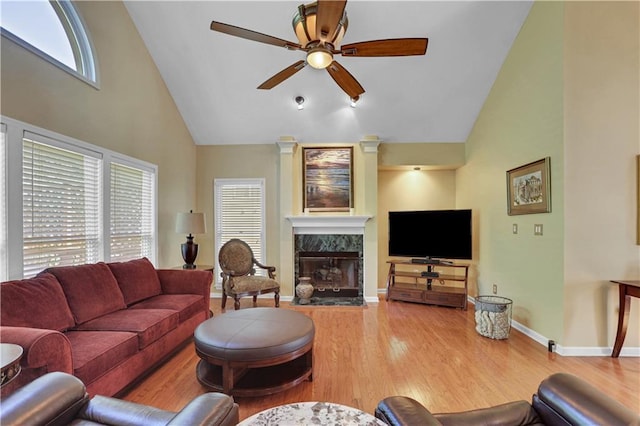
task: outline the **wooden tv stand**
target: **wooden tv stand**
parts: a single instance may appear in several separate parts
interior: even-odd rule
[[[410,260],[389,260],[390,265],[387,280],[387,293],[386,300],[397,300],[460,308],[467,311],[468,277],[468,271],[469,265],[465,264],[444,263],[432,264],[414,263]],[[438,272],[438,277],[423,276],[423,272]]]

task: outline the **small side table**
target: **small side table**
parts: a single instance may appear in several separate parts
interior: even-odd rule
[[[197,264],[195,269],[186,269],[181,266],[177,266],[172,268],[173,269],[177,269],[189,271],[196,270],[202,270],[209,271],[213,272],[214,268],[214,266],[212,265],[201,265]]]
[[[615,358],[619,357],[626,335],[629,319],[629,314],[631,301],[631,297],[640,298],[640,280],[611,280],[612,283],[618,284],[619,288],[619,300],[620,302],[617,331],[616,337],[611,357]]]
[[[20,360],[23,353],[23,348],[19,345],[7,343],[0,343],[0,387],[4,386],[13,380],[21,371]]]

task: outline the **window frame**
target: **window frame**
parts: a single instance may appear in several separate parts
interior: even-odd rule
[[[260,254],[256,259],[259,263],[266,264],[266,178],[216,178],[214,181],[213,196],[214,210],[214,223],[215,237],[214,241],[215,257],[217,259],[221,246],[227,241],[222,241],[222,225],[220,222],[220,209],[222,208],[219,201],[222,194],[218,191],[227,186],[255,186],[260,188],[260,205],[261,209],[260,214]],[[221,272],[219,263],[215,261],[215,288],[220,291],[222,287],[222,279],[220,273]],[[262,273],[263,271],[255,271]]]
[[[31,44],[5,28],[0,26],[0,35],[11,41],[62,70],[70,74],[97,89],[100,89],[97,57],[95,51],[90,35],[82,17],[78,12],[74,4],[69,0],[48,0],[58,18],[67,36],[76,64],[76,69],[71,68],[57,59]]]
[[[7,202],[2,208],[6,208],[7,228],[7,247],[12,249],[7,251],[7,276],[8,280],[24,278],[23,269],[23,217],[22,156],[23,138],[26,132],[42,136],[52,141],[58,141],[63,144],[63,148],[75,147],[81,151],[99,152],[102,156],[102,189],[102,261],[108,262],[110,253],[109,247],[110,237],[110,164],[114,162],[152,171],[154,175],[153,202],[154,232],[153,254],[149,259],[155,266],[158,256],[158,166],[154,164],[119,153],[8,117],[0,115],[0,122],[6,126],[6,152]]]

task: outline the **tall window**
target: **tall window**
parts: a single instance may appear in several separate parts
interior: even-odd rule
[[[6,126],[4,123],[0,123],[0,281],[6,281],[8,276],[7,263],[7,205],[6,182]]]
[[[155,174],[153,170],[146,170],[138,167],[112,162],[110,166],[110,260],[115,261],[123,261],[143,257],[154,258],[155,246]]]
[[[215,234],[216,254],[224,243],[233,238],[238,238],[246,242],[251,248],[255,257],[259,262],[264,263],[265,243],[265,179],[214,179],[214,194]],[[216,278],[221,274],[216,273]]]
[[[3,124],[0,143],[0,276],[4,279],[30,278],[48,267],[66,266],[103,261],[123,261],[146,256],[155,265],[157,250],[157,166],[149,163],[6,117],[0,116]],[[5,217],[7,224],[6,228],[1,225]],[[6,175],[5,186],[2,179]]]
[[[62,265],[73,265],[96,262],[102,259],[102,156],[98,153],[73,147],[73,151],[63,144],[38,135],[26,133],[23,142],[23,268],[24,276],[31,276],[48,267]]]
[[[67,0],[51,0],[3,1],[0,16],[0,25],[2,29],[2,35],[10,39],[53,64],[82,77],[86,81],[97,82],[96,68],[93,52],[88,34],[78,13],[71,1]]]

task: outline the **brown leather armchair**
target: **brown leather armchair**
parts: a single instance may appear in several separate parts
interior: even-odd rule
[[[41,425],[107,425],[174,426],[194,425],[228,426],[235,425],[239,422],[238,406],[231,397],[220,393],[206,393],[197,397],[177,413],[114,398],[102,396],[89,397],[83,383],[73,375],[60,372],[52,372],[38,378],[3,399],[0,404],[0,422],[3,426],[24,425],[36,426]]]
[[[389,425],[453,425],[457,426],[480,425],[522,426],[527,425],[573,425],[577,426],[594,425],[640,425],[640,416],[581,379],[567,373],[556,373],[543,380],[539,386],[537,393],[533,395],[531,404],[525,401],[516,401],[491,407],[456,413],[447,413],[433,414],[416,400],[401,396],[394,396],[386,398],[379,403],[375,411],[375,416]]]
[[[240,298],[246,296],[253,296],[253,305],[256,306],[257,296],[266,293],[274,292],[275,307],[279,307],[279,299],[280,285],[275,279],[275,267],[263,265],[256,260],[250,247],[246,242],[238,239],[231,239],[222,246],[219,253],[219,263],[221,268],[222,286],[223,292],[221,306],[224,309],[226,305],[227,296],[234,297],[234,310],[240,309]],[[267,271],[269,277],[255,275],[256,271],[255,266]]]

